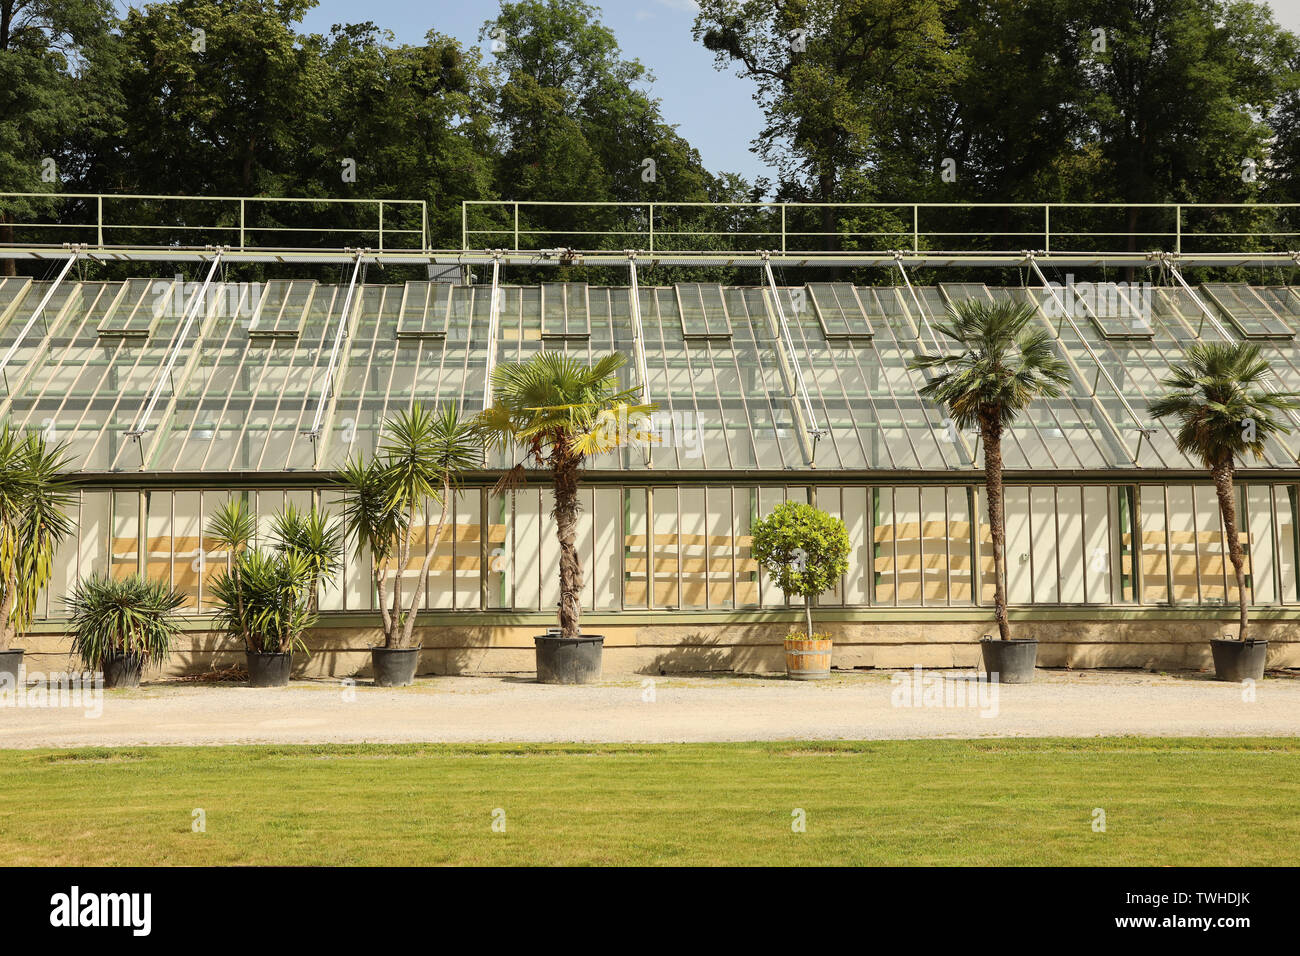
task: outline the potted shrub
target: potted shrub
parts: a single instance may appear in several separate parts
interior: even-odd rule
[[[654,440],[648,429],[637,426],[656,406],[633,403],[640,388],[622,389],[616,375],[627,359],[620,353],[609,354],[590,366],[563,352],[542,351],[527,361],[498,364],[492,378],[494,404],[480,415],[477,424],[489,448],[520,449],[525,458],[506,473],[496,487],[500,491],[522,484],[526,463],[550,469],[560,560],[558,570],[560,584],[559,633],[535,636],[537,677],[541,683],[582,684],[597,680],[601,675],[603,636],[580,633],[583,568],[575,543],[579,505],[578,492],[585,460],[626,445]]]
[[[1037,639],[1011,637],[1006,607],[1005,534],[1001,441],[1003,431],[1039,397],[1059,397],[1069,382],[1067,364],[1054,354],[1055,344],[1049,329],[1030,327],[1036,317],[1034,305],[971,299],[952,304],[937,330],[956,342],[959,350],[943,355],[922,355],[909,362],[909,368],[935,373],[918,392],[948,407],[953,424],[960,429],[978,428],[984,454],[985,480],[994,563],[995,617],[999,632],[998,638],[985,637],[981,643],[985,671],[1007,684],[1033,681],[1037,652]]]
[[[1186,350],[1186,361],[1172,365],[1169,376],[1161,383],[1172,391],[1149,404],[1150,412],[1158,418],[1173,417],[1181,423],[1175,439],[1181,452],[1205,464],[1214,483],[1239,598],[1239,638],[1210,640],[1216,678],[1229,682],[1263,678],[1268,642],[1249,638],[1248,603],[1243,554],[1238,531],[1234,486],[1235,458],[1249,454],[1262,459],[1266,440],[1290,430],[1278,421],[1277,414],[1300,407],[1294,399],[1263,390],[1271,370],[1258,345],[1243,343],[1223,344],[1197,344]]]
[[[70,613],[69,630],[72,635],[72,649],[91,671],[102,672],[105,687],[138,688],[145,666],[164,663],[170,654],[173,641],[180,631],[180,619],[176,611],[185,603],[185,596],[164,582],[147,580],[136,573],[118,580],[102,574],[94,574],[78,583],[66,603]]]
[[[842,521],[810,505],[788,501],[779,506],[767,517],[754,524],[751,530],[753,555],[788,598],[796,596],[803,598],[806,625],[803,633],[793,633],[785,638],[786,673],[789,678],[803,680],[828,678],[833,644],[829,635],[814,633],[811,603],[815,597],[833,588],[846,572],[850,543],[847,531]]]
[[[415,622],[425,594],[429,573],[449,518],[453,493],[464,471],[482,465],[482,446],[472,422],[461,421],[458,409],[449,405],[436,414],[417,402],[384,425],[388,438],[368,463],[359,457],[345,464],[338,479],[344,489],[343,520],[348,535],[355,538],[358,559],[369,552],[373,579],[382,621],[383,645],[370,648],[375,684],[386,688],[413,684],[422,647],[415,640]],[[420,529],[424,532],[425,555],[419,567],[419,577],[408,595],[403,592],[403,573],[407,571]],[[429,536],[430,500],[438,511],[433,534]]]
[[[240,499],[232,499],[214,516],[206,535],[230,554],[229,565],[216,575],[211,585],[218,626],[244,644],[250,683],[254,687],[277,687],[289,684],[293,651],[308,652],[303,636],[317,619],[312,595],[319,581],[334,571],[342,548],[323,558],[302,553],[292,542],[274,538],[271,551],[249,547],[255,528],[255,519]],[[338,533],[330,529],[327,515],[314,515],[308,520],[325,524],[328,537],[337,540]],[[284,515],[273,520],[273,528],[284,528]]]
[[[35,613],[39,595],[51,578],[55,549],[74,529],[67,512],[71,502],[70,490],[65,473],[68,463],[61,445],[52,447],[36,433],[23,434],[5,425],[0,430],[0,674],[9,675],[15,687],[22,669],[23,650],[10,647],[16,635],[27,629]]]

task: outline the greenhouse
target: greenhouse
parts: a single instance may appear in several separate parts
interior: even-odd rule
[[[927,379],[908,360],[948,348],[939,326],[949,304],[970,298],[1031,303],[1071,375],[1068,393],[1036,404],[1006,435],[1007,583],[1013,622],[1039,636],[1046,666],[1190,665],[1202,660],[1206,640],[1230,628],[1237,598],[1212,483],[1146,408],[1191,342],[1250,340],[1263,346],[1280,392],[1300,391],[1300,287],[1191,280],[1174,260],[1154,262],[1158,282],[1074,282],[1069,260],[1018,254],[1022,285],[965,282],[960,260],[923,285],[900,256],[877,257],[881,285],[831,280],[764,255],[731,262],[753,274],[752,284],[648,281],[630,252],[608,286],[570,280],[510,284],[511,266],[526,259],[494,252],[421,257],[436,278],[386,282],[380,255],[278,256],[275,278],[234,282],[220,250],[188,252],[188,279],[159,278],[154,256],[102,253],[101,260],[142,265],[143,278],[86,279],[82,267],[96,251],[28,254],[26,275],[0,279],[0,363],[5,421],[65,444],[77,477],[76,536],[64,544],[36,626],[34,656],[67,654],[60,628],[64,596],[90,572],[141,573],[184,591],[192,643],[172,667],[201,671],[240,651],[210,630],[209,581],[229,558],[203,536],[208,516],[230,496],[242,496],[263,522],[287,503],[338,508],[334,474],[349,458],[374,454],[386,420],[415,401],[476,412],[488,405],[491,370],[544,349],[590,358],[624,352],[623,382],[657,407],[650,424],[658,439],[594,461],[584,475],[579,545],[584,558],[585,628],[605,634],[609,668],[628,671],[780,668],[781,639],[798,615],[750,556],[749,526],[785,499],[807,501],[845,521],[853,544],[847,575],[818,602],[818,618],[835,635],[837,668],[970,664],[991,622],[993,560],[979,442],[918,392]],[[533,635],[554,623],[559,587],[549,485],[539,472],[522,488],[497,494],[496,478],[514,462],[498,455],[464,482],[432,565],[420,629],[429,673],[530,669]],[[1300,663],[1293,637],[1300,614],[1300,429],[1269,444],[1264,461],[1242,461],[1237,491],[1254,614],[1291,666]],[[344,571],[323,591],[309,672],[348,674],[363,666],[378,625],[369,571],[349,547]],[[306,277],[320,261],[339,266],[337,281]],[[426,555],[413,553],[406,572],[413,581]]]

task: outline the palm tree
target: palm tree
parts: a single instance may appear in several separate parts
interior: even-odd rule
[[[358,457],[343,466],[338,479],[345,491],[342,513],[347,535],[356,537],[358,559],[368,551],[372,559],[372,573],[380,607],[386,649],[412,647],[417,613],[423,601],[429,573],[449,517],[453,492],[463,472],[482,465],[482,446],[473,423],[461,419],[458,409],[449,405],[435,413],[417,402],[383,426],[389,437],[369,463]],[[420,527],[424,528],[426,551],[415,587],[405,603],[401,585]],[[427,502],[434,502],[439,512],[433,537],[429,538]]]
[[[938,330],[958,343],[961,350],[945,355],[923,355],[909,362],[909,369],[940,370],[919,392],[948,407],[955,426],[961,429],[978,428],[984,450],[985,478],[994,562],[995,590],[995,614],[1001,640],[1009,640],[1004,563],[1005,519],[1003,495],[1001,438],[1004,430],[1038,397],[1058,397],[1069,382],[1067,365],[1054,355],[1052,334],[1045,328],[1028,329],[1035,316],[1035,307],[1025,303],[1002,302],[994,303],[972,299],[952,304]]]
[[[616,373],[627,361],[621,353],[608,354],[590,367],[564,352],[542,351],[525,362],[502,363],[493,370],[492,384],[495,402],[478,417],[477,424],[488,448],[517,448],[524,452],[525,461],[515,465],[498,483],[498,490],[512,487],[522,480],[525,462],[551,467],[556,527],[560,550],[560,624],[563,638],[577,638],[580,632],[582,568],[575,542],[577,532],[578,494],[584,460],[625,446],[654,440],[648,429],[638,426],[657,406],[633,403],[641,387],[621,389]]]
[[[1300,407],[1296,400],[1262,390],[1271,370],[1258,345],[1243,343],[1194,345],[1187,350],[1185,362],[1174,364],[1162,384],[1172,391],[1149,404],[1150,413],[1159,418],[1174,416],[1181,422],[1176,438],[1177,446],[1185,454],[1199,460],[1208,469],[1214,483],[1237,584],[1240,612],[1240,641],[1248,640],[1248,606],[1233,487],[1236,458],[1249,452],[1257,459],[1262,459],[1267,438],[1291,431],[1273,416]]]
[[[73,531],[74,525],[67,513],[72,501],[66,471],[69,463],[62,445],[52,447],[36,433],[23,434],[5,425],[0,431],[0,650],[7,650],[16,634],[27,629],[36,611],[39,595],[52,576],[54,554],[59,544]]]

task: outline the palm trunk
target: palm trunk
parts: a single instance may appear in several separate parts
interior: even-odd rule
[[[428,575],[446,526],[450,505],[451,488],[449,479],[444,479],[441,513],[432,541],[426,536],[426,554],[420,570],[419,577],[404,626],[402,646],[407,647],[412,646],[415,622],[418,609],[423,600],[426,589]]]
[[[1241,547],[1237,524],[1233,480],[1234,462],[1230,458],[1211,469],[1228,544],[1230,559],[1234,569],[1238,592],[1240,619],[1239,640],[1248,641],[1248,603],[1244,572],[1244,555]]]
[[[1000,639],[1008,640],[1010,635],[1006,604],[1005,570],[1004,565],[1005,521],[1002,475],[1001,438],[1001,421],[993,414],[984,416],[981,427],[985,458],[985,478],[994,561],[995,591],[995,616],[998,626]]]
[[[554,484],[554,511],[560,548],[560,598],[559,619],[562,637],[575,638],[580,635],[582,568],[575,542],[578,511],[578,494],[580,457],[571,455],[566,441],[559,441],[552,456]]]

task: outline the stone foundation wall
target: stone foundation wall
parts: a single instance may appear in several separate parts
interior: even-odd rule
[[[784,670],[782,639],[793,627],[789,621],[735,622],[680,622],[669,617],[649,623],[617,620],[591,623],[584,630],[605,635],[604,671],[609,674],[662,674],[709,671],[776,674]],[[1040,666],[1077,668],[1126,667],[1167,670],[1211,668],[1208,640],[1236,630],[1230,618],[1099,619],[1082,616],[1073,620],[1013,620],[1014,635],[1038,638]],[[818,629],[834,636],[833,668],[971,667],[979,662],[979,637],[995,630],[987,620],[845,620],[818,622]],[[545,630],[537,624],[450,625],[417,627],[424,648],[420,674],[529,673],[534,669],[532,636]],[[370,677],[369,647],[382,641],[379,628],[333,623],[314,630],[308,640],[312,656],[295,658],[295,673],[300,677]],[[187,631],[165,669],[146,676],[181,676],[244,663],[243,648],[216,632]],[[1252,636],[1269,639],[1269,667],[1300,667],[1300,619],[1253,619]],[[67,637],[53,629],[21,638],[13,646],[25,648],[27,670],[45,672],[75,669]]]

